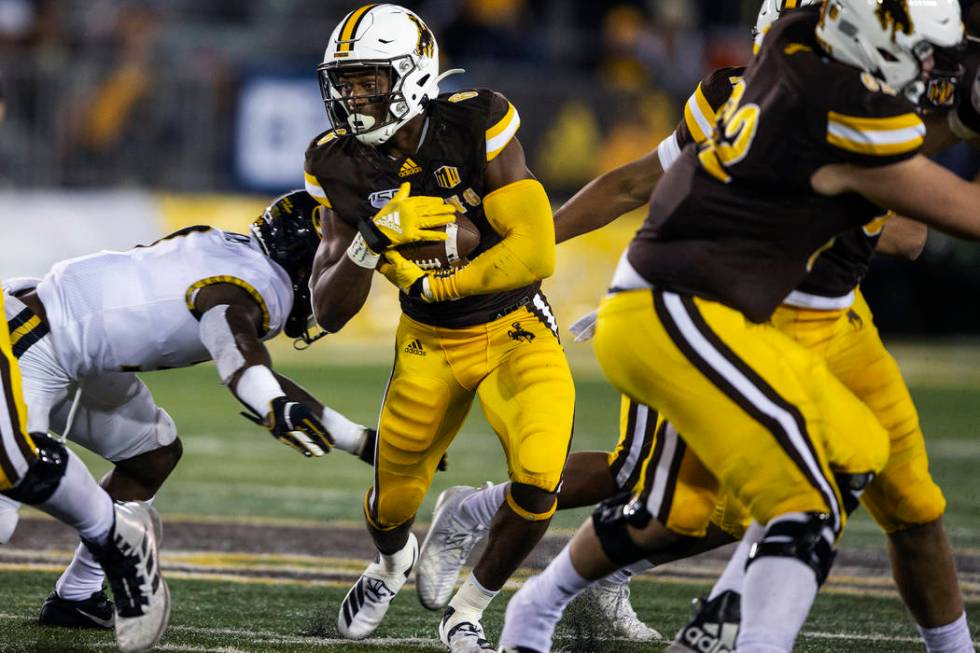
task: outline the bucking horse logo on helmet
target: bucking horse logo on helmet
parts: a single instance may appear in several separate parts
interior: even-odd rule
[[[897,33],[901,32],[907,35],[911,35],[914,28],[911,17],[908,0],[877,0],[877,6],[875,13],[881,25],[883,30],[890,30],[892,35],[892,40],[894,40]]]
[[[422,20],[413,14],[409,13],[407,15],[415,24],[419,33],[415,52],[419,55],[431,58],[434,52],[434,38],[431,32]]]

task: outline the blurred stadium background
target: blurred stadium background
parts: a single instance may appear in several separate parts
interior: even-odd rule
[[[6,120],[0,124],[0,219],[6,244],[0,276],[41,272],[54,260],[105,246],[126,247],[173,225],[217,221],[239,231],[269,197],[301,184],[302,154],[310,139],[328,126],[313,74],[333,25],[358,2],[329,0],[0,0],[0,76],[6,96]],[[522,0],[423,0],[404,3],[427,19],[440,41],[444,67],[463,67],[467,73],[446,79],[444,91],[480,85],[500,89],[512,99],[523,116],[521,137],[531,165],[557,204],[598,174],[650,150],[674,127],[685,99],[706,71],[746,61],[758,0],[636,0],[621,2]],[[884,332],[920,335],[975,334],[980,326],[980,303],[963,300],[980,290],[980,249],[934,234],[919,263],[878,260],[866,288]],[[564,248],[570,260],[549,289],[563,318],[594,300],[607,280],[606,269],[637,221],[625,221],[616,237],[599,237]],[[953,149],[942,159],[963,176],[974,177],[980,165],[970,150]],[[391,313],[384,302],[358,330],[389,330]]]
[[[311,138],[329,126],[313,74],[335,22],[360,2],[330,0],[0,0],[0,71],[7,115],[0,125],[0,277],[41,274],[56,260],[105,248],[124,249],[186,225],[206,223],[242,232],[274,195],[302,185],[303,152]],[[207,365],[187,371],[146,374],[150,387],[179,424],[187,454],[157,502],[168,524],[168,548],[162,560],[178,596],[167,650],[310,650],[310,646],[355,650],[334,639],[330,619],[366,548],[359,516],[360,494],[370,481],[370,469],[336,454],[323,461],[305,461],[234,416],[237,408]],[[403,2],[424,17],[439,39],[444,65],[468,71],[445,81],[444,91],[483,85],[502,91],[518,106],[529,163],[557,205],[593,177],[654,148],[675,126],[686,98],[706,71],[747,61],[758,0],[428,0]],[[910,380],[929,439],[934,472],[952,500],[948,524],[961,557],[965,593],[972,600],[980,595],[980,499],[974,489],[979,448],[972,436],[980,414],[980,301],[980,249],[933,233],[919,262],[876,261],[865,288],[880,324]],[[912,651],[914,632],[894,594],[876,527],[861,514],[844,541],[852,551],[818,604],[800,651]],[[398,315],[393,288],[379,281],[366,308],[345,330],[301,354],[282,341],[273,354],[283,369],[353,419],[373,423],[390,361],[390,339]],[[102,634],[72,638],[31,627],[31,619],[72,547],[70,537],[30,511],[12,546],[0,548],[0,651],[106,649]],[[604,291],[615,261],[642,217],[638,214],[559,248],[558,274],[545,286],[564,326],[591,308]],[[612,446],[618,402],[596,370],[589,345],[568,344],[580,397],[575,449],[602,449]],[[671,580],[637,584],[639,611],[669,634],[687,619],[687,602],[720,567],[720,560],[679,571]],[[437,477],[434,488],[501,478],[504,467],[497,443],[477,410],[450,452],[450,471]],[[399,637],[362,650],[413,650],[431,645],[436,621],[408,596],[380,637]],[[976,177],[980,161],[970,150],[955,148],[941,159],[965,178]],[[580,511],[556,518],[556,533],[563,538],[585,515]],[[504,601],[500,600],[487,625],[495,635]],[[339,533],[348,539],[335,550],[326,538]],[[94,472],[104,473],[107,464],[85,456]],[[257,531],[267,533],[264,542],[246,544]],[[436,492],[420,513],[426,520]]]

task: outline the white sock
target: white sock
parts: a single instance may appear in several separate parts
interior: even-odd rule
[[[366,430],[364,426],[355,423],[329,407],[325,406],[320,419],[334,440],[334,444],[336,448],[356,456],[361,455],[361,450],[365,443]]]
[[[453,608],[459,613],[464,613],[469,617],[475,616],[478,620],[486,608],[499,591],[489,590],[482,586],[472,573],[471,573],[450,601],[449,606]]]
[[[965,611],[959,618],[947,625],[934,628],[925,628],[918,626],[919,631],[923,638],[927,653],[974,653],[974,647],[968,626]]]
[[[599,584],[609,587],[624,585],[628,583],[634,575],[653,569],[656,566],[650,561],[642,558],[641,560],[614,572],[597,582]]]
[[[528,580],[512,599],[508,606],[506,618],[499,642],[501,647],[514,646],[523,646],[542,651],[550,651],[554,630],[565,608],[574,598],[591,585],[592,581],[587,580],[573,567],[567,544],[541,574]]]
[[[762,538],[765,530],[758,522],[753,521],[746,531],[720,577],[707,597],[709,601],[726,591],[733,591],[741,594],[746,565],[752,546]]]
[[[74,601],[87,599],[94,593],[102,589],[105,575],[102,568],[85,545],[81,543],[76,549],[72,561],[57,581],[55,589],[57,593],[61,598]],[[155,497],[141,503],[151,506]]]
[[[75,528],[83,538],[101,544],[106,542],[114,521],[114,512],[112,499],[96,482],[82,461],[69,449],[68,460],[65,472],[57,488],[49,499],[36,507],[63,522]]]
[[[487,488],[483,488],[464,498],[459,505],[460,517],[469,520],[478,528],[488,528],[494,516],[505,501],[505,496],[509,483],[500,483]]]
[[[79,544],[70,564],[58,580],[55,587],[57,594],[64,599],[74,601],[89,599],[92,594],[101,590],[103,585],[104,575],[103,569],[95,560],[88,548],[83,544]]]
[[[789,653],[814,601],[818,588],[814,571],[805,563],[795,558],[766,556],[756,559],[747,569],[744,580],[741,607],[741,623],[736,648],[741,653]]]
[[[393,574],[400,573],[404,573],[413,563],[415,545],[414,544],[415,538],[414,534],[410,533],[405,545],[402,549],[390,555],[380,554],[381,561],[386,573]]]

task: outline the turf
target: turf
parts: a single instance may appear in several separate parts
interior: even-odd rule
[[[239,407],[219,383],[211,365],[144,375],[156,398],[176,419],[185,447],[184,459],[156,501],[162,513],[230,518],[255,516],[325,522],[360,523],[360,498],[371,481],[370,468],[341,452],[310,461],[274,441],[267,433],[237,416]],[[410,592],[399,599],[377,636],[391,641],[361,645],[335,642],[334,615],[345,590],[342,585],[328,587],[297,584],[259,584],[173,579],[174,612],[163,651],[308,651],[312,650],[377,651],[439,650],[434,641],[437,616],[420,608]],[[980,419],[980,387],[967,383],[913,386],[929,443],[933,472],[949,498],[947,522],[955,546],[963,552],[980,548],[980,497],[975,491],[975,474],[980,448],[973,436]],[[800,651],[921,651],[912,639],[916,633],[897,598],[822,594],[818,601],[798,646]],[[33,626],[30,621],[56,577],[49,572],[0,569],[0,651],[56,651],[111,650],[111,635],[100,633],[67,634]],[[374,423],[389,369],[381,364],[319,366],[290,363],[279,368],[336,408],[361,423]],[[438,474],[419,519],[426,522],[437,491],[454,484],[504,480],[504,463],[499,444],[476,408],[449,453],[449,471]],[[574,450],[607,449],[615,442],[618,406],[617,394],[590,369],[576,376],[578,398]],[[687,619],[690,599],[704,587],[670,583],[636,583],[634,599],[638,612],[666,633],[672,633]],[[846,547],[881,548],[881,535],[866,516],[854,520],[844,540]],[[661,645],[631,646],[623,642],[589,642],[585,630],[581,642],[562,641],[568,650],[660,651]],[[588,511],[559,513],[554,526],[574,529]],[[486,623],[492,636],[498,632],[505,600],[496,600]],[[86,453],[83,457],[96,474],[108,469],[107,464]],[[576,613],[574,624],[583,625],[587,611]]]
[[[163,651],[238,651],[286,653],[321,650],[402,652],[439,649],[435,639],[436,615],[420,607],[410,591],[400,596],[369,644],[336,641],[335,614],[345,589],[288,585],[260,585],[173,580],[169,583],[175,598],[170,629],[160,645]],[[914,631],[897,600],[825,594],[819,597],[796,650],[809,653],[872,652],[895,652],[916,650]],[[54,580],[54,575],[31,572],[7,572],[0,587],[0,650],[10,653],[45,651],[86,651],[112,648],[111,632],[72,632],[35,626],[30,619]],[[637,610],[665,632],[672,633],[686,621],[690,597],[706,590],[705,586],[644,583],[644,591],[633,594]],[[606,640],[602,631],[589,628],[588,609],[572,607],[561,625],[557,645],[577,653],[604,652],[662,651],[664,644],[637,644]],[[500,630],[505,600],[495,600],[484,621],[489,635],[494,639]],[[843,638],[871,635],[881,638],[852,641]],[[980,605],[969,606],[975,612]]]

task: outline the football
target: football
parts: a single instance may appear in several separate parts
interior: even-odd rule
[[[400,246],[396,249],[407,259],[411,260],[426,270],[436,270],[447,269],[463,265],[468,262],[468,257],[480,243],[481,235],[476,225],[463,214],[457,211],[456,216],[456,222],[445,227],[437,227],[436,230],[445,230],[448,235],[447,241],[423,241]]]

